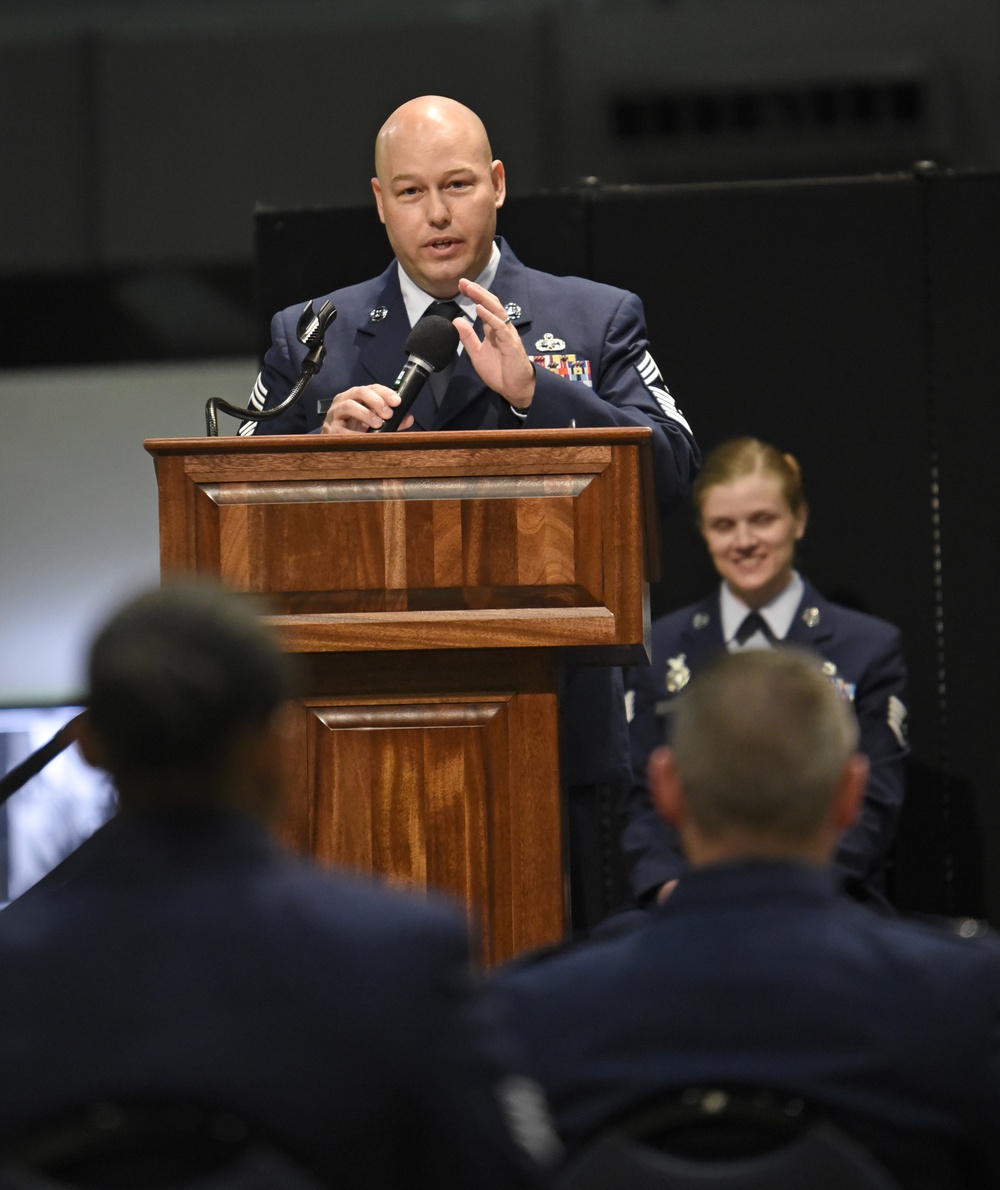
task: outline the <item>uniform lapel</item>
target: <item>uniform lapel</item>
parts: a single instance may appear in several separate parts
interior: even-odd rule
[[[822,652],[825,645],[832,635],[831,617],[828,603],[809,582],[805,582],[802,598],[785,640],[792,643],[805,646],[817,652]]]
[[[687,619],[674,641],[659,641],[654,630],[654,653],[658,670],[653,676],[659,696],[676,696],[685,688],[691,677],[697,675],[724,647],[719,609],[719,599],[716,593],[690,609]]]
[[[404,346],[411,329],[399,285],[397,263],[393,262],[380,278],[381,287],[371,309],[362,311],[356,333],[359,346],[360,383],[377,383],[392,388],[407,358]],[[411,408],[419,429],[430,429],[437,409],[429,386],[425,386]]]
[[[701,603],[695,606],[681,636],[681,651],[685,653],[688,667],[694,672],[698,672],[724,647],[719,596],[718,591]]]

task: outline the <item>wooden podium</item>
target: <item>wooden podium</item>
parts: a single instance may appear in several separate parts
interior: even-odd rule
[[[651,431],[644,429],[572,430],[149,440],[145,444],[157,467],[162,574],[197,573],[266,598],[285,650],[301,655],[303,692],[295,713],[289,752],[290,807],[285,833],[290,843],[321,860],[456,894],[471,906],[483,925],[483,961],[495,963],[563,936],[566,913],[557,709],[561,666],[567,659],[609,665],[644,659],[649,626],[647,580],[655,555]]]

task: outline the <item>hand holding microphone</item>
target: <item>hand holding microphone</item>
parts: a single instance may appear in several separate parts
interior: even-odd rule
[[[408,354],[408,359],[394,387],[401,400],[392,414],[376,432],[393,432],[397,430],[431,373],[439,371],[446,367],[455,356],[459,343],[459,334],[452,322],[445,318],[435,315],[426,315],[415,324],[405,342],[404,349]]]
[[[408,358],[392,390],[382,385],[357,386],[335,396],[322,428],[322,434],[336,434],[366,432],[392,432],[400,428],[415,400],[430,374],[446,367],[454,358],[459,342],[458,332],[448,319],[430,314],[418,321],[403,344]],[[401,398],[394,408],[387,398],[393,392]]]

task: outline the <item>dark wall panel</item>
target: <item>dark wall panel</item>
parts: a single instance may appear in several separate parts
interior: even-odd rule
[[[374,137],[381,123],[399,103],[448,82],[445,91],[480,111],[522,194],[539,186],[536,147],[545,110],[544,46],[534,14],[507,12],[472,22],[460,20],[393,19],[373,14],[314,28],[289,21],[279,30],[247,25],[237,31],[223,27],[212,34],[199,27],[156,35],[124,31],[102,37],[99,43],[102,262],[112,266],[169,261],[235,261],[248,258],[251,242],[250,214],[256,201],[271,205],[364,202],[370,194]],[[512,60],[522,67],[517,103],[511,103],[508,85]]]
[[[88,40],[58,37],[42,43],[0,43],[0,140],[5,177],[0,192],[0,275],[88,267],[94,262],[97,245],[97,216],[94,185],[95,119],[92,94],[93,50]]]
[[[1000,788],[995,729],[1000,678],[1000,635],[998,631],[997,593],[1000,588],[1000,559],[991,519],[1000,508],[1000,382],[1000,176],[945,177],[925,180],[928,209],[928,289],[930,297],[928,335],[933,346],[932,406],[940,466],[943,662],[940,676],[943,723],[942,764],[949,777],[949,812],[960,820],[968,816],[971,790],[982,828],[987,907],[991,920],[1000,924]]]

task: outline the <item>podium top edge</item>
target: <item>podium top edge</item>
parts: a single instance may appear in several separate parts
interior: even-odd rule
[[[647,427],[602,427],[592,428],[487,430],[475,431],[423,431],[388,434],[328,435],[284,435],[169,438],[146,439],[143,444],[145,450],[153,456],[173,455],[252,454],[339,451],[465,449],[510,447],[622,445],[639,444],[652,440],[652,430]]]

